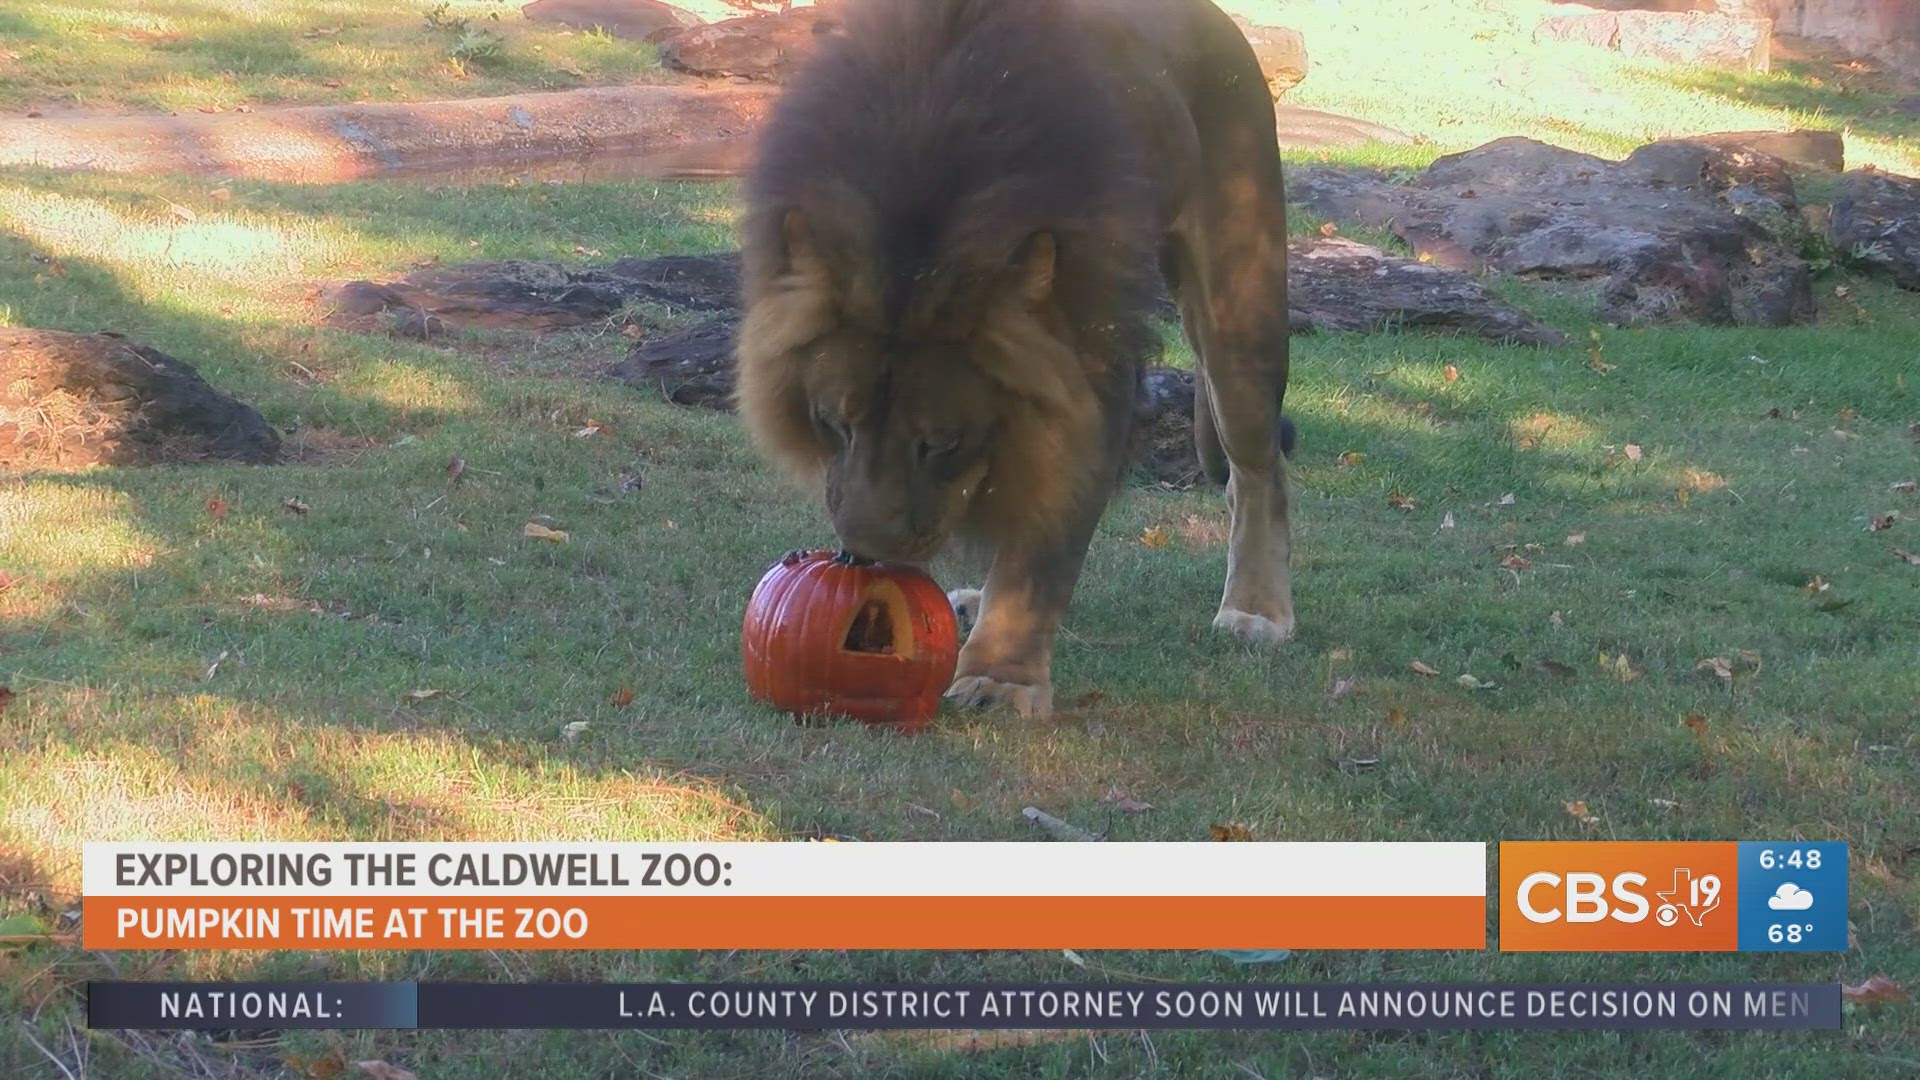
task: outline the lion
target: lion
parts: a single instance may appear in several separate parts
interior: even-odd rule
[[[1028,718],[1051,712],[1053,646],[1097,524],[1126,467],[1131,414],[1144,362],[1159,348],[1149,317],[1156,267],[1171,288],[1197,361],[1194,439],[1206,475],[1225,484],[1231,524],[1225,587],[1213,624],[1254,643],[1279,643],[1294,634],[1283,403],[1289,367],[1285,205],[1272,102],[1252,49],[1232,20],[1208,0],[850,0],[840,36],[827,40],[781,96],[761,134],[742,221],[744,317],[737,345],[737,406],[757,448],[821,498],[843,548],[864,558],[924,564],[956,542],[991,553],[983,589],[955,591],[956,606],[977,609],[948,695],[966,706],[1009,705]]]

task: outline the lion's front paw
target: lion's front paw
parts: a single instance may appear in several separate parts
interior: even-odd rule
[[[962,588],[948,591],[947,597],[955,615],[961,635],[966,635],[977,622],[983,601],[983,591],[979,589]]]
[[[1290,615],[1278,620],[1230,608],[1222,607],[1213,622],[1214,627],[1230,631],[1241,639],[1258,644],[1277,644],[1292,639],[1295,629],[1294,620]]]
[[[1030,684],[1002,682],[983,675],[972,675],[956,678],[945,695],[964,707],[989,707],[1000,704],[1010,704],[1022,718],[1043,718],[1051,714],[1052,693],[1050,684]]]

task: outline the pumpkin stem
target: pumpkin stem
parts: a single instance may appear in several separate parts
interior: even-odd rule
[[[876,560],[864,558],[842,549],[835,556],[833,560],[836,564],[848,566],[866,566],[875,565]]]

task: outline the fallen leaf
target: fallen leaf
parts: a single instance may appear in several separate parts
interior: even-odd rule
[[[1493,505],[1504,507],[1516,505],[1516,496],[1512,493],[1507,493]]]
[[[1687,488],[1679,488],[1676,494],[1676,500],[1680,508],[1684,509],[1690,506],[1691,496],[1691,491]]]
[[[1890,513],[1884,515],[1876,516],[1870,519],[1868,531],[1872,532],[1885,531],[1893,527],[1898,517],[1897,513]]]
[[[1683,725],[1690,729],[1698,737],[1703,738],[1707,735],[1710,725],[1710,721],[1705,715],[1697,713],[1689,713],[1683,719]]]
[[[408,692],[402,696],[406,701],[421,702],[445,696],[445,691],[438,689],[421,689]]]
[[[631,705],[635,701],[636,692],[632,686],[624,686],[613,694],[609,703],[616,708],[624,708]]]
[[[1732,664],[1728,659],[1721,657],[1711,657],[1699,661],[1696,665],[1695,671],[1706,671],[1726,682],[1730,683],[1733,678]]]
[[[565,724],[562,730],[563,737],[568,740],[575,740],[590,727],[590,723],[586,721],[576,721]]]
[[[228,505],[225,500],[216,496],[208,499],[205,505],[210,516],[217,522],[225,520],[228,510]]]
[[[1442,529],[1452,529],[1456,527],[1454,515],[1449,511],[1444,514],[1440,527]]]
[[[1343,467],[1349,467],[1357,465],[1364,461],[1366,454],[1355,451],[1345,451],[1340,454],[1337,460],[1337,464]]]
[[[1214,823],[1209,826],[1210,837],[1213,841],[1230,842],[1249,842],[1253,839],[1251,831],[1246,825],[1235,823]]]
[[[1360,771],[1377,767],[1381,760],[1376,757],[1359,758],[1351,757],[1338,759],[1337,766],[1342,769],[1349,771]]]
[[[950,803],[956,810],[964,812],[972,810],[977,804],[977,800],[959,789],[955,788],[950,790]]]
[[[1914,553],[1898,547],[1893,547],[1891,550],[1895,556],[1910,565],[1920,566],[1920,556]]]
[[[167,205],[172,213],[183,220],[190,222],[197,221],[198,214],[191,209],[182,205],[168,201]]]
[[[603,425],[590,418],[583,427],[573,433],[575,438],[587,438],[599,434],[603,429]]]
[[[1327,659],[1331,662],[1340,662],[1351,661],[1354,655],[1351,648],[1343,647],[1328,650]]]
[[[1417,660],[1409,663],[1409,669],[1416,673],[1428,677],[1439,677],[1441,672],[1422,661]]]
[[[1357,684],[1357,679],[1349,677],[1336,680],[1328,691],[1327,698],[1328,702],[1336,702],[1349,695]]]
[[[1455,365],[1447,365],[1443,371],[1443,377],[1445,382],[1449,384],[1457,382],[1460,377],[1458,369]]]
[[[1624,444],[1623,450],[1623,454],[1629,461],[1638,462],[1643,459],[1643,449],[1639,444]]]
[[[1679,808],[1680,804],[1676,801],[1668,799],[1658,798],[1649,798],[1648,803],[1657,808],[1665,810],[1671,810]]]
[[[1607,374],[1617,369],[1617,365],[1603,361],[1599,350],[1595,350],[1590,353],[1588,365],[1591,369],[1603,375]]]
[[[281,505],[287,510],[297,515],[304,515],[310,511],[310,505],[297,498],[290,497],[283,499]]]
[[[1141,537],[1141,543],[1151,548],[1167,548],[1171,543],[1171,538],[1167,530],[1158,526],[1153,526],[1145,530]]]
[[[1501,561],[1500,565],[1504,568],[1515,571],[1529,569],[1532,565],[1531,560],[1516,554],[1509,556]]]
[[[355,1061],[354,1066],[363,1071],[372,1080],[417,1080],[414,1073],[380,1060]]]
[[[1404,727],[1408,722],[1408,716],[1403,709],[1396,707],[1388,709],[1386,719],[1389,724],[1396,727]]]
[[[1813,575],[1803,588],[1810,597],[1826,591],[1831,587],[1829,583],[1822,575]]]
[[[1889,490],[1895,493],[1903,493],[1910,494],[1920,492],[1920,482],[1908,480],[1892,483]]]
[[[1331,237],[1337,234],[1338,230],[1337,224],[1333,222],[1326,222],[1319,226],[1318,231],[1321,236],[1326,237]]]
[[[1564,542],[1566,546],[1579,546],[1584,544],[1587,539],[1587,534],[1584,530],[1567,534]]]
[[[1631,667],[1627,653],[1623,652],[1616,657],[1610,658],[1607,653],[1603,652],[1598,655],[1601,669],[1613,675],[1624,683],[1631,683],[1642,677],[1643,672]]]
[[[1577,674],[1576,670],[1571,666],[1543,656],[1534,662],[1537,668],[1551,675],[1561,678],[1574,678]]]
[[[1456,683],[1470,690],[1488,690],[1497,689],[1497,684],[1485,682],[1470,674],[1462,674],[1455,679]]]
[[[1388,506],[1404,511],[1413,511],[1416,506],[1416,499],[1396,489],[1388,497]]]
[[[1907,992],[1884,975],[1876,975],[1857,986],[1842,985],[1842,1000],[1855,1005],[1901,1003],[1910,1000]]]
[[[553,529],[535,522],[528,522],[523,529],[523,536],[527,538],[542,540],[554,543],[564,543],[570,541],[570,536],[567,532]]]
[[[1564,801],[1563,806],[1567,814],[1586,826],[1596,825],[1600,819],[1589,812],[1588,804],[1583,800]]]
[[[226,188],[217,188],[208,192],[208,197],[221,202],[231,201],[232,196],[231,191]]]
[[[450,460],[445,471],[449,480],[456,483],[461,480],[466,470],[466,463],[463,457],[455,457]]]
[[[1549,621],[1551,625],[1557,628],[1563,628],[1565,625],[1565,618],[1563,612],[1557,610],[1550,613]]]

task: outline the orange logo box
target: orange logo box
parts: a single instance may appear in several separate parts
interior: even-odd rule
[[[1502,842],[1499,846],[1499,948],[1503,951],[1735,951],[1738,945],[1737,842]]]

